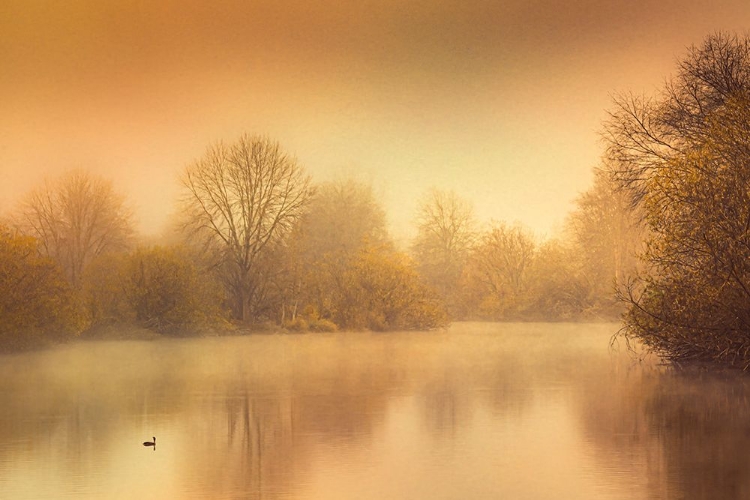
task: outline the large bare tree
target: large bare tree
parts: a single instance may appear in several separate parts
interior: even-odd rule
[[[284,152],[276,142],[264,137],[244,135],[232,144],[218,143],[209,147],[203,157],[185,169],[182,181],[185,191],[182,203],[186,219],[185,226],[192,235],[200,239],[216,260],[217,268],[233,302],[233,311],[236,317],[244,321],[253,319],[266,274],[260,264],[265,261],[264,253],[290,230],[301,214],[310,194],[310,180],[295,158]]]
[[[115,191],[110,181],[83,170],[73,170],[52,181],[48,181],[28,194],[14,213],[14,224],[23,232],[39,239],[42,251],[59,262],[71,283],[79,286],[84,269],[93,258],[105,252],[122,250],[127,247],[132,236],[132,216],[122,196]]]

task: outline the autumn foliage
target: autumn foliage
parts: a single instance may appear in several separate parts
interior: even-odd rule
[[[750,39],[718,34],[707,38],[701,46],[694,47],[680,63],[677,76],[668,83],[662,95],[652,100],[620,99],[607,129],[612,172],[643,212],[649,229],[646,250],[643,254],[646,270],[621,291],[629,306],[626,318],[626,334],[639,339],[665,357],[678,361],[705,359],[750,368],[750,140]]]
[[[218,284],[207,274],[201,272],[186,250],[180,247],[157,247],[139,248],[127,254],[112,254],[101,257],[92,263],[87,270],[85,284],[85,298],[91,320],[95,326],[125,325],[129,324],[163,333],[184,335],[193,331],[222,324],[226,315],[221,306],[223,295]]]
[[[34,238],[20,235],[6,227],[0,226],[0,349],[21,349],[37,346],[53,340],[62,340],[75,334],[81,326],[75,294],[70,284],[66,281],[60,268],[52,259],[41,255],[38,246],[38,242]]]
[[[435,291],[423,283],[416,271],[414,262],[405,254],[395,250],[386,229],[384,212],[377,201],[369,185],[348,181],[320,185],[290,238],[285,261],[289,272],[287,280],[286,306],[282,313],[283,321],[296,326],[302,321],[308,324],[311,329],[330,329],[325,326],[332,324],[339,328],[361,330],[429,329],[447,324],[443,303]]]

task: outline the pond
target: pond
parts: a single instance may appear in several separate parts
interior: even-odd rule
[[[538,499],[731,498],[750,497],[750,382],[744,374],[735,372],[677,371],[660,365],[654,358],[636,359],[622,346],[609,347],[617,324],[526,324],[458,323],[443,331],[425,332],[307,334],[159,340],[79,342],[45,351],[0,356],[0,498],[178,499]],[[156,436],[155,448],[141,445]]]

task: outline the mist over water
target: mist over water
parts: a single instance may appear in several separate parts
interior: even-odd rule
[[[115,342],[79,342],[47,351],[3,356],[0,373],[0,489],[7,498],[275,498],[283,499],[382,498],[727,498],[750,489],[746,452],[750,431],[750,385],[742,374],[675,373],[651,362],[637,363],[622,350],[609,350],[609,340],[617,325],[458,323],[446,331],[426,333],[269,335],[244,337]],[[156,450],[140,443],[156,435]]]
[[[220,0],[216,2],[38,2],[2,0],[0,9],[0,209],[0,499],[512,499],[635,499],[750,498],[750,379],[742,372],[667,367],[654,357],[638,358],[611,339],[620,328],[674,362],[705,360],[750,368],[750,245],[750,98],[750,4],[747,0],[634,2],[472,1],[324,2]]]

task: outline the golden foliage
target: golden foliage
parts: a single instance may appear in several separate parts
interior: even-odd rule
[[[619,161],[614,172],[644,210],[650,232],[643,258],[648,267],[641,278],[622,291],[630,308],[626,316],[627,334],[637,337],[653,349],[673,360],[700,359],[750,367],[750,180],[750,39],[718,34],[709,37],[681,62],[678,77],[668,85],[660,100],[649,107],[621,107],[608,126],[610,136],[609,155]]]
[[[391,250],[384,246],[369,246],[359,251],[344,275],[344,286],[337,305],[336,323],[343,327],[356,329],[365,328],[373,330],[426,329],[444,326],[447,322],[447,317],[441,302],[426,286],[421,283],[412,263],[406,255]]]
[[[4,349],[15,349],[32,347],[47,340],[61,340],[76,334],[81,326],[81,319],[73,291],[63,276],[61,270],[51,258],[40,255],[38,242],[34,238],[15,234],[7,228],[0,226],[0,343]]]
[[[172,247],[158,247],[140,248],[126,255],[110,255],[104,256],[92,264],[86,277],[87,301],[94,325],[118,323],[133,324],[160,332],[175,333],[185,333],[195,327],[223,322],[224,314],[220,306],[222,295],[218,287],[208,275],[201,274],[184,249]]]

